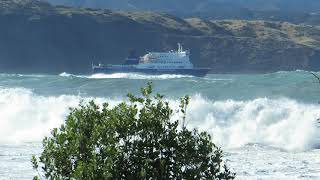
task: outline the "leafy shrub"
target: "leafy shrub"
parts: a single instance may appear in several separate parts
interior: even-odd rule
[[[38,170],[42,169],[41,173],[47,178],[52,179],[234,179],[235,174],[230,172],[222,160],[222,150],[213,143],[210,136],[204,132],[199,132],[195,129],[190,131],[183,125],[179,129],[179,121],[172,121],[173,110],[169,107],[169,103],[163,100],[163,96],[158,94],[152,98],[152,87],[150,82],[147,87],[141,89],[143,97],[136,97],[131,94],[128,95],[130,103],[123,102],[112,108],[106,103],[100,107],[92,101],[84,106],[81,102],[80,107],[72,109],[65,122],[59,129],[53,129],[51,137],[46,137],[43,141],[44,149],[39,158],[33,156],[32,161],[34,168]],[[182,120],[184,121],[189,98],[187,96],[181,99],[181,106]],[[37,180],[40,176],[35,177]]]

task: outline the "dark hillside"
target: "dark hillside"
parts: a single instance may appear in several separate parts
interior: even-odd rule
[[[51,3],[57,5],[65,5],[75,7],[105,8],[115,10],[132,10],[162,12],[168,13],[182,17],[198,17],[217,20],[226,19],[257,20],[282,21],[288,21],[294,23],[320,24],[320,0],[151,0],[153,1],[147,0],[47,0]]]
[[[209,21],[196,18],[182,19],[166,14],[146,12],[131,12],[60,7],[55,7],[41,1],[19,0],[1,0],[0,5],[0,71],[5,72],[26,72],[59,73],[64,71],[76,73],[83,73],[90,72],[90,66],[92,62],[114,63],[121,63],[131,50],[136,50],[137,54],[142,55],[148,51],[164,51],[176,48],[176,43],[181,42],[186,48],[191,49],[193,63],[197,66],[211,67],[220,72],[238,72],[255,71],[262,72],[282,70],[309,69],[320,69],[319,56],[320,28],[314,26],[296,25],[288,23],[257,21]]]

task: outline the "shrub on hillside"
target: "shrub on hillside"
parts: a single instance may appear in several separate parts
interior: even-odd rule
[[[84,106],[83,103],[77,108],[72,109],[65,122],[59,129],[53,129],[51,136],[44,139],[43,142],[44,149],[39,158],[33,156],[32,161],[34,168],[38,170],[39,174],[39,178],[41,174],[47,178],[52,179],[234,179],[235,175],[227,168],[222,159],[222,151],[212,141],[210,136],[205,132],[199,132],[195,129],[191,131],[184,127],[184,122],[181,128],[178,128],[180,121],[172,121],[173,110],[169,107],[169,103],[163,99],[162,95],[158,94],[152,98],[152,87],[150,83],[146,88],[142,88],[142,97],[137,97],[131,94],[128,95],[130,103],[123,102],[112,108],[106,103],[100,107],[92,101]],[[186,108],[189,102],[189,98],[185,97],[181,99],[181,106],[182,120],[184,121],[186,112]]]

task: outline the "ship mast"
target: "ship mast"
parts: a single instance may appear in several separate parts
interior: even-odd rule
[[[179,42],[178,44],[178,52],[182,52],[183,50],[182,46]]]

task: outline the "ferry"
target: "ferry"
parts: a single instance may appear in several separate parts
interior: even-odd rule
[[[129,56],[126,60],[124,64],[118,65],[105,65],[100,63],[97,65],[92,64],[93,73],[104,73],[108,74],[115,73],[139,73],[156,75],[163,74],[177,74],[198,76],[202,77],[206,75],[210,70],[210,68],[195,68],[191,62],[189,57],[191,53],[187,50],[183,50],[183,49],[180,43],[178,43],[178,50],[174,51],[172,50],[168,52],[150,52],[139,58],[134,56]]]

